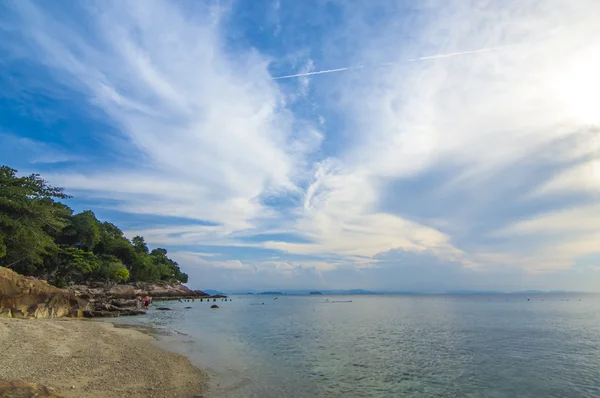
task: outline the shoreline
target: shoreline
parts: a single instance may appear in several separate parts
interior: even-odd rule
[[[21,381],[40,384],[53,388],[58,395],[65,398],[86,397],[95,398],[108,397],[201,397],[207,392],[208,376],[182,355],[160,348],[154,341],[154,337],[146,331],[137,330],[133,327],[120,327],[108,322],[68,319],[46,319],[28,320],[0,318],[0,350],[2,357],[0,364],[0,380]]]

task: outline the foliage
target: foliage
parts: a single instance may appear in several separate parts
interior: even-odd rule
[[[20,178],[15,170],[6,166],[0,166],[0,266],[9,267],[20,273],[44,278],[54,285],[63,286],[73,283],[85,283],[93,281],[117,282],[156,281],[187,282],[188,278],[180,269],[177,263],[169,258],[165,249],[159,248],[150,251],[142,236],[135,236],[130,242],[119,228],[108,222],[100,222],[92,211],[86,211],[76,214],[66,205],[54,199],[68,199],[62,188],[49,186],[37,173]]]
[[[128,270],[125,268],[113,268],[110,274],[110,278],[118,282],[122,282],[126,281],[130,278],[130,274]]]

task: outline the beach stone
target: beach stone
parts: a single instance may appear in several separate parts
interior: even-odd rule
[[[18,381],[6,381],[0,380],[0,398],[29,398],[38,397],[57,398],[61,398],[60,396],[55,394],[51,388],[35,383],[29,383]]]

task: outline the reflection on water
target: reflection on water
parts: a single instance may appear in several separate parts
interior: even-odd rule
[[[341,297],[281,296],[277,301],[269,296],[253,296],[233,297],[233,302],[219,302],[220,309],[212,310],[207,302],[167,303],[174,311],[150,311],[148,316],[140,318],[121,318],[119,322],[148,324],[168,334],[158,337],[162,344],[186,355],[213,376],[212,397],[396,397],[401,396],[434,397],[600,397],[600,297],[592,295],[495,296],[363,296]]]

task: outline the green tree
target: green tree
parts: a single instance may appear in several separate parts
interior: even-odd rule
[[[35,274],[37,269],[43,262],[45,255],[56,249],[56,244],[52,235],[59,233],[67,224],[72,212],[67,206],[53,200],[53,198],[68,198],[61,188],[52,187],[36,173],[23,177],[18,177],[15,170],[6,166],[0,166],[0,243],[0,265],[10,267],[19,272],[26,274]]]
[[[87,251],[92,251],[96,245],[100,242],[101,236],[101,225],[92,211],[88,210],[77,214],[71,217],[69,225],[63,230],[63,239],[70,244]]]
[[[111,255],[100,255],[97,259],[97,266],[94,270],[91,276],[92,280],[108,282],[124,282],[130,279],[130,273],[120,260],[116,257]]]
[[[119,267],[113,266],[110,270],[109,276],[111,280],[115,281],[116,282],[125,282],[130,278],[130,274],[128,270],[122,266]]]
[[[52,284],[59,287],[64,287],[71,283],[83,283],[89,281],[90,277],[98,266],[98,262],[93,253],[85,251],[74,246],[60,245],[55,252],[45,258],[43,270],[44,270],[43,276]]]
[[[4,243],[4,236],[0,235],[0,258],[4,257],[6,254],[6,246]]]
[[[187,274],[182,273],[179,268],[178,263],[167,257],[167,250],[162,248],[156,248],[150,252],[150,256],[154,265],[157,269],[157,271],[161,280],[172,281],[178,281],[183,283],[187,282],[188,278]]]
[[[131,241],[134,247],[138,252],[145,253],[147,254],[148,252],[149,251],[144,239],[142,236],[135,236]]]
[[[179,265],[168,257],[166,249],[157,248],[150,251],[143,237],[135,236],[130,242],[116,225],[106,222],[100,222],[92,211],[87,210],[75,215],[69,207],[55,200],[69,198],[62,189],[50,185],[37,174],[19,177],[14,169],[1,165],[0,170],[0,266],[7,266],[23,274],[41,277],[58,286],[95,281],[115,282],[136,281],[173,281],[187,282],[188,276],[180,270]]]

